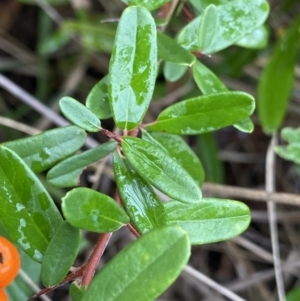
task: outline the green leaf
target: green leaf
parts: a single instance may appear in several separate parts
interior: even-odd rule
[[[180,227],[165,227],[160,228],[149,231],[120,252],[107,264],[106,264],[95,277],[81,301],[92,301],[96,300],[115,301],[153,301],[166,289],[171,285],[181,272],[187,262],[190,255],[190,246],[188,238],[185,232]]]
[[[241,234],[249,225],[251,218],[249,208],[244,204],[238,201],[210,198],[202,198],[201,202],[193,204],[185,204],[175,201],[170,201],[164,204],[168,215],[169,224],[178,224],[186,231],[187,231],[192,244],[205,244],[229,239]]]
[[[86,101],[86,106],[100,119],[106,119],[111,117],[112,116],[109,102],[108,93],[108,76],[105,76],[94,86],[88,95]]]
[[[282,139],[283,139],[289,143],[287,146],[276,146],[274,150],[281,157],[287,160],[293,161],[294,163],[299,164],[300,164],[300,128],[295,129],[286,127],[288,128],[284,128],[281,132],[281,135]]]
[[[287,142],[290,143],[300,143],[300,128],[296,128],[296,129],[288,127],[284,128],[283,128],[281,132],[281,138]]]
[[[14,301],[27,300],[35,293],[34,289],[30,287],[26,281],[18,274],[14,280],[9,286],[5,288],[10,301]],[[39,285],[40,283],[40,275],[41,265],[37,262],[33,260],[26,254],[21,250],[19,250],[21,259],[21,267],[23,271],[23,275],[25,274],[34,284]]]
[[[175,161],[159,147],[147,141],[133,137],[122,137],[122,147],[127,159],[141,176],[158,189],[170,197],[183,202],[198,202],[201,198],[201,190],[189,174]]]
[[[32,258],[37,261],[41,262],[50,240],[62,222],[62,218],[52,199],[33,172],[29,168],[21,159],[19,156],[9,149],[0,145],[0,199],[1,203],[0,210],[0,219],[5,229],[11,237],[19,246],[23,250]]]
[[[254,128],[254,125],[251,119],[247,117],[247,118],[244,119],[232,125],[234,126],[234,127],[243,132],[249,133],[253,132]]]
[[[209,69],[204,65],[198,61],[193,65],[192,69],[193,73],[193,77],[198,87],[204,95],[216,93],[221,92],[227,92],[228,90],[227,88],[217,76]]]
[[[227,88],[215,74],[204,65],[197,61],[193,66],[193,76],[196,83],[199,88],[202,92],[204,95],[211,94],[221,92],[227,92],[228,90]],[[253,131],[254,127],[254,126],[250,118],[246,118],[232,125],[241,131],[249,133]]]
[[[264,0],[253,0],[249,1],[243,0],[234,0],[218,6],[211,5],[206,8],[201,19],[199,35],[199,48],[203,54],[210,54],[221,50],[237,42],[245,36],[252,33],[257,28],[263,24],[267,17],[269,12],[269,4]]]
[[[191,52],[198,51],[199,49],[200,44],[199,38],[200,32],[200,28],[201,16],[199,16],[185,26],[180,32],[177,38],[178,43],[183,47],[189,51]]]
[[[258,88],[258,110],[259,116],[263,129],[266,133],[271,133],[277,131],[281,124],[285,115],[294,79],[294,68],[296,61],[300,43],[300,33],[299,29],[300,23],[300,17],[299,15],[288,29],[280,40],[276,45],[274,50],[270,58],[261,75]]]
[[[298,301],[300,298],[300,287],[298,286],[295,287],[288,292],[286,297],[286,301]]]
[[[159,32],[157,32],[158,58],[163,60],[181,65],[185,65],[192,66],[193,64],[196,60],[195,56],[193,55],[188,51],[171,38],[166,35]]]
[[[204,171],[201,163],[199,159],[191,149],[187,143],[180,137],[176,135],[172,135],[164,133],[152,132],[154,133],[148,133],[147,131],[143,131],[143,139],[157,145],[162,149],[174,160],[183,168],[185,169],[199,186],[201,186],[204,180]]]
[[[59,101],[59,105],[62,112],[67,119],[76,125],[82,128],[87,131],[92,132],[98,132],[100,129],[100,125],[101,125],[100,121],[97,116],[93,113],[85,106],[73,98],[69,97],[64,97]]]
[[[113,159],[113,165],[115,177],[118,189],[124,206],[133,223],[140,232],[140,233],[144,233],[152,229],[165,224],[166,219],[166,215],[163,204],[158,198],[150,185],[140,176],[139,176],[126,159],[121,158],[117,151],[115,151]]]
[[[115,29],[113,24],[109,24],[101,23],[101,26],[99,26],[99,21],[97,18],[97,22],[89,22],[85,21],[85,22],[75,20],[69,21],[64,21],[60,30],[69,34],[69,35],[76,34],[80,35],[80,40],[83,47],[90,51],[104,52],[110,54],[112,50],[114,41],[115,33]]]
[[[218,5],[224,4],[228,2],[228,0],[189,0],[190,3],[199,11],[201,11],[205,9],[205,8],[211,4]]]
[[[65,197],[62,200],[62,211],[67,221],[74,227],[94,232],[103,233],[115,231],[129,222],[129,218],[125,212],[113,199],[106,195],[88,188],[75,188],[67,193]]]
[[[70,187],[79,185],[79,178],[84,168],[93,163],[105,157],[115,149],[117,142],[111,141],[100,145],[94,148],[66,159],[55,166],[47,172],[47,179],[50,184],[57,187]]]
[[[218,148],[216,140],[213,133],[207,133],[196,136],[196,152],[200,159],[202,163],[204,168],[206,181],[211,182],[220,183],[224,183],[224,173],[223,162],[219,159],[218,154]]]
[[[47,131],[46,131],[38,135],[3,143],[3,145],[17,153],[32,170],[37,173],[46,170],[60,161],[74,153],[83,146],[86,138],[86,133],[81,129],[75,126],[69,126]]]
[[[72,35],[59,29],[59,30],[50,35],[45,38],[45,40],[40,41],[39,45],[38,46],[38,52],[43,55],[48,55],[57,51],[63,47],[67,44],[72,40]]]
[[[241,92],[225,92],[223,93],[217,93],[188,99],[172,105],[161,112],[156,122],[148,126],[148,130],[159,131],[164,131],[173,134],[186,134],[191,135],[209,132],[231,125],[246,118],[253,112],[255,104],[253,97],[248,94]]]
[[[160,7],[169,2],[171,1],[169,0],[133,0],[121,0],[126,4],[132,6],[141,6],[146,8],[150,11],[155,10]]]
[[[46,251],[42,264],[41,273],[41,278],[43,283],[46,287],[50,287],[59,284],[66,276],[75,260],[78,253],[80,244],[81,236],[81,231],[78,229],[73,227],[65,221],[60,227],[54,235],[51,240]]]
[[[165,62],[164,64],[163,71],[164,76],[166,80],[170,82],[174,82],[180,79],[186,71],[188,68],[189,67],[185,65],[181,65],[169,62]]]
[[[118,127],[122,129],[131,130],[137,126],[141,121],[147,110],[151,100],[155,84],[157,68],[157,52],[156,29],[155,21],[150,13],[147,9],[140,7],[130,7],[124,10],[119,22],[109,68],[109,84],[108,89],[111,108],[114,119]]]
[[[86,287],[84,286],[80,286],[75,282],[73,282],[70,286],[70,294],[72,298],[73,301],[81,301],[84,294],[86,290]]]
[[[263,25],[261,25],[261,26],[257,28],[251,33],[247,35],[238,41],[237,40],[236,45],[247,48],[254,49],[261,49],[266,47],[267,46],[268,38],[268,32],[267,28]]]

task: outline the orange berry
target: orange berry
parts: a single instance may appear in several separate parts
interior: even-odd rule
[[[20,266],[20,257],[17,248],[9,241],[5,238],[0,236],[0,287],[5,287],[11,283],[14,279],[18,273]]]
[[[0,301],[9,301],[7,294],[1,289],[0,290]]]

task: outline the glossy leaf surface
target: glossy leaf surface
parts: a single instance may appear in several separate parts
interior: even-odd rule
[[[204,65],[200,62],[198,61],[193,65],[192,69],[193,73],[193,77],[198,87],[204,95],[215,93],[223,92],[227,92],[228,90],[227,88],[217,76],[209,69]]]
[[[132,221],[140,233],[144,233],[152,229],[165,224],[166,220],[166,215],[164,207],[162,203],[158,198],[152,188],[133,168],[126,159],[121,158],[118,152],[114,152],[113,165],[116,182],[123,204]]]
[[[201,190],[191,176],[175,161],[163,150],[154,144],[135,137],[123,137],[122,142],[122,147],[127,159],[140,175],[146,179],[151,184],[170,197],[183,202],[187,202],[187,203],[200,201],[201,197]]]
[[[197,85],[204,95],[222,92],[227,92],[228,90],[227,88],[215,74],[204,65],[198,61],[193,65],[193,77]],[[250,118],[246,118],[246,119],[240,121],[232,125],[241,131],[246,132],[252,132],[254,128],[254,126]]]
[[[198,51],[200,46],[199,35],[200,37],[200,28],[201,16],[198,16],[184,27],[180,32],[177,38],[178,43],[183,47],[189,51],[191,52]]]
[[[21,158],[9,149],[0,145],[0,200],[1,204],[0,209],[0,219],[4,227],[11,237],[19,246],[23,250],[32,258],[37,261],[41,262],[50,240],[62,222],[62,218],[52,199],[46,190],[42,185],[36,176],[21,159]]]
[[[266,27],[262,25],[254,30],[253,32],[247,35],[238,41],[237,40],[236,45],[247,48],[254,49],[261,49],[266,47],[267,46],[268,38],[268,31]]]
[[[46,251],[42,264],[41,277],[43,284],[47,287],[53,286],[61,282],[67,274],[75,260],[79,250],[81,235],[81,231],[78,229],[73,227],[65,221],[60,227],[54,235],[51,240]]]
[[[100,121],[97,116],[93,113],[85,106],[73,98],[69,97],[64,97],[59,101],[59,105],[62,112],[67,119],[76,125],[80,127],[89,132],[98,132],[100,129],[100,125],[101,125]]]
[[[77,186],[79,183],[79,178],[84,168],[93,163],[105,157],[115,149],[118,142],[112,141],[100,145],[94,148],[73,156],[59,163],[51,169],[49,171],[47,174],[47,181],[52,185],[58,187],[68,187]]]
[[[300,24],[300,16],[298,16],[294,22],[285,33],[281,39],[277,44],[270,58],[261,75],[258,88],[258,110],[259,116],[263,129],[266,133],[271,133],[275,131],[280,127],[285,115],[293,83],[294,75],[294,65],[295,65],[300,43],[300,34],[299,30]]]
[[[147,128],[154,131],[164,131],[173,134],[186,134],[190,135],[210,132],[233,124],[247,117],[252,114],[255,105],[253,97],[248,94],[241,92],[226,92],[222,93],[217,93],[209,95],[192,98],[172,105],[161,112],[156,122]]]
[[[147,110],[151,100],[155,84],[157,64],[157,52],[156,29],[155,21],[149,11],[142,7],[130,7],[124,10],[119,22],[109,68],[109,84],[108,89],[111,107],[113,116],[118,128],[130,130],[136,127],[141,121]]]
[[[112,116],[109,102],[108,93],[108,76],[105,76],[94,86],[88,95],[86,101],[86,106],[100,119],[106,119],[111,117]]]
[[[188,51],[171,38],[166,35],[159,32],[157,32],[158,57],[158,58],[163,60],[181,65],[186,65],[190,66],[194,63],[196,59],[194,55],[193,55]]]
[[[143,131],[143,139],[157,145],[162,149],[174,160],[191,175],[194,180],[199,186],[203,183],[204,179],[204,171],[201,163],[198,158],[188,145],[180,136],[167,134],[165,133],[160,133],[156,132],[150,133]]]
[[[189,0],[189,1],[197,10],[201,11],[205,9],[208,6],[212,4],[217,5],[215,6],[220,5],[225,3],[229,1],[227,0]]]
[[[164,204],[168,215],[169,224],[178,224],[188,233],[192,244],[202,244],[215,242],[232,238],[240,234],[248,228],[251,218],[249,208],[243,203],[236,201],[211,198],[203,198],[200,203],[190,204],[185,204],[175,201],[170,201]]]
[[[153,301],[177,278],[187,262],[190,255],[190,244],[186,233],[181,228],[172,226],[167,226],[149,231],[120,252],[107,264],[106,264],[95,277],[81,301],[92,301],[96,300],[115,301]],[[119,271],[127,271],[122,273]]]
[[[267,17],[269,12],[269,4],[264,0],[254,0],[250,1],[242,0],[234,0],[218,6],[211,5],[206,8],[201,19],[199,35],[199,48],[203,54],[210,54],[219,51],[235,43],[245,36],[253,32],[257,28],[263,24]]]
[[[62,211],[67,221],[74,227],[100,233],[113,232],[129,222],[129,218],[125,212],[113,199],[106,195],[88,188],[75,188],[66,194],[66,195],[62,200]]]
[[[300,128],[295,129],[291,128],[285,128],[281,131],[281,135],[282,139],[283,139],[289,143],[287,146],[276,146],[275,148],[275,152],[281,157],[287,160],[289,160],[295,162],[296,164],[300,164]]]
[[[180,79],[186,71],[188,68],[189,67],[185,65],[181,65],[173,63],[167,61],[164,63],[163,72],[164,76],[166,80],[170,82],[174,82]]]
[[[171,1],[169,0],[150,0],[152,1],[146,0],[123,0],[121,1],[130,6],[132,5],[141,6],[146,8],[150,11],[154,10],[160,7],[169,2]]]
[[[73,282],[70,286],[70,294],[72,298],[72,301],[81,301],[84,294],[86,290],[87,289],[83,286],[79,286],[76,282]]]
[[[46,131],[38,135],[7,142],[2,144],[17,153],[32,170],[37,173],[46,170],[60,161],[74,153],[83,146],[86,138],[86,132],[75,126],[68,126],[52,130]]]

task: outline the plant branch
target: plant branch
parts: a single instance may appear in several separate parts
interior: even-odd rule
[[[279,301],[284,301],[286,300],[285,296],[285,292],[282,274],[282,270],[280,257],[280,253],[278,241],[277,219],[276,210],[276,204],[271,200],[267,200],[267,208],[269,219],[269,223],[273,256],[275,275],[277,290]],[[275,192],[275,178],[276,168],[275,163],[276,165],[274,149],[277,143],[277,135],[275,132],[273,135],[267,151],[266,162],[266,190],[267,194]]]
[[[205,275],[200,272],[192,267],[188,265],[184,268],[184,271],[191,279],[195,281],[196,280],[202,284],[204,283],[206,285],[233,301],[246,301],[246,300],[237,295],[225,287],[219,284]]]
[[[106,129],[101,128],[100,131],[101,133],[110,138],[116,140],[114,141],[120,142],[122,141],[122,137],[121,136],[114,133]]]
[[[274,203],[279,203],[289,205],[300,206],[300,197],[299,195],[287,193],[269,192],[268,193],[264,190],[251,189],[247,188],[242,188],[233,186],[216,184],[212,183],[204,183],[202,187],[203,193],[207,196],[217,196],[225,198],[247,199],[247,200],[264,202],[271,201]]]
[[[90,283],[95,273],[95,271],[103,254],[106,247],[112,234],[113,233],[105,233],[100,236],[96,245],[91,255],[88,260],[88,261],[84,267],[82,275],[83,276],[82,281],[82,285],[85,286],[89,286]]]

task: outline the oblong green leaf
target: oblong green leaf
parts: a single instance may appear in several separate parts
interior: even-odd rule
[[[227,92],[228,90],[227,88],[219,78],[209,69],[204,65],[200,62],[198,61],[193,65],[192,69],[193,73],[193,77],[198,87],[204,95],[215,93],[223,92]]]
[[[163,69],[163,73],[166,80],[170,82],[174,82],[181,78],[188,68],[189,67],[185,65],[181,65],[166,61],[164,64]]]
[[[143,131],[143,139],[147,141],[151,142],[157,145],[161,148],[173,159],[182,167],[187,171],[198,185],[201,186],[204,180],[204,171],[201,163],[199,159],[191,149],[187,143],[180,137],[176,135],[173,135],[164,133],[160,133],[156,132],[150,133],[146,131]]]
[[[201,16],[197,16],[199,17],[194,18],[194,20],[187,24],[179,33],[177,37],[177,40],[180,45],[186,49],[191,52],[198,51],[200,46],[199,36],[200,34],[200,28]]]
[[[67,221],[74,227],[87,230],[94,232],[103,233],[115,231],[129,222],[129,218],[125,212],[113,199],[106,195],[88,188],[75,188],[66,194],[66,195],[62,200],[62,211]]]
[[[122,129],[132,130],[140,123],[148,108],[153,92],[156,78],[157,60],[157,52],[156,29],[155,21],[149,11],[142,7],[130,7],[124,10],[119,22],[109,68],[109,84],[108,89],[111,108],[114,119],[118,127]]]
[[[193,64],[196,60],[195,56],[193,55],[188,51],[171,38],[166,35],[159,32],[157,32],[158,57],[158,58],[163,60],[181,65],[185,65],[192,66]]]
[[[112,141],[100,145],[94,148],[73,156],[61,162],[49,170],[47,174],[47,181],[52,185],[58,187],[70,187],[79,185],[79,178],[84,168],[93,163],[105,157],[115,149],[118,142]]]
[[[118,190],[125,208],[132,221],[140,233],[144,233],[154,228],[164,225],[166,220],[166,215],[164,207],[162,203],[158,198],[152,188],[132,167],[126,159],[121,158],[117,151],[115,151],[113,159],[113,167]]]
[[[141,6],[146,8],[150,11],[154,10],[160,7],[169,2],[171,1],[169,0],[150,0],[152,1],[146,0],[121,0],[126,4],[132,6],[132,5]]]
[[[290,93],[293,85],[294,73],[294,69],[300,44],[300,34],[299,30],[300,24],[300,16],[298,16],[277,44],[270,58],[261,75],[258,88],[258,108],[259,118],[263,128],[266,133],[271,133],[278,130],[282,122],[285,115]]]
[[[203,165],[205,173],[205,177],[206,181],[210,182],[219,183],[224,183],[224,171],[223,162],[219,159],[218,155],[219,151],[218,146],[216,139],[212,133],[207,133],[196,136],[196,152],[200,159]]]
[[[151,184],[163,192],[170,197],[183,202],[198,202],[201,198],[201,191],[199,187],[189,174],[175,161],[159,147],[147,141],[133,137],[122,137],[122,147],[127,159],[140,175],[146,179]]]
[[[178,276],[187,262],[190,255],[190,247],[188,238],[185,232],[179,227],[165,227],[160,228],[149,231],[120,252],[108,264],[107,263],[95,277],[81,301],[92,301],[96,300],[115,301],[154,301]],[[123,273],[119,271],[127,271]]]
[[[50,240],[62,222],[62,218],[52,199],[46,190],[42,185],[36,176],[22,160],[19,156],[9,149],[0,145],[0,199],[1,203],[0,210],[0,219],[2,224],[11,237],[19,246],[23,250],[32,258],[37,261],[41,262]]]
[[[82,301],[82,298],[86,290],[86,287],[84,286],[80,286],[75,282],[73,282],[70,286],[70,294],[72,298],[72,301]]]
[[[228,90],[227,88],[215,74],[204,65],[197,61],[193,66],[193,77],[197,85],[204,95],[221,92],[227,92]],[[253,131],[254,127],[254,125],[250,118],[245,118],[245,119],[238,122],[232,125],[241,131],[249,133]]]
[[[108,76],[105,76],[95,85],[89,93],[86,100],[86,106],[100,119],[106,119],[111,117],[112,116],[109,102],[108,93]]]
[[[59,101],[59,105],[62,112],[67,119],[72,122],[76,125],[82,128],[87,131],[92,132],[98,132],[100,129],[100,125],[101,125],[100,121],[97,116],[93,113],[85,106],[84,105],[73,98],[69,97],[64,97]]]
[[[236,45],[247,48],[254,49],[261,49],[266,47],[267,46],[268,38],[268,32],[267,28],[263,25],[261,25],[261,26],[257,28],[251,33],[247,35],[241,39],[236,42]]]
[[[41,278],[44,285],[48,287],[56,285],[60,283],[64,278],[66,276],[75,260],[79,250],[81,237],[81,232],[79,229],[72,227],[68,222],[63,222],[57,231],[52,238],[45,253],[41,268]]]
[[[199,44],[201,52],[205,54],[210,54],[221,50],[237,42],[245,36],[253,32],[257,28],[263,24],[267,17],[269,12],[269,6],[266,0],[253,0],[249,1],[243,0],[234,0],[218,6],[211,5],[206,8],[201,19],[201,21],[199,33]]]
[[[34,172],[41,172],[47,169],[74,153],[84,145],[86,137],[85,131],[75,126],[69,126],[43,132],[35,136],[29,137],[7,142],[2,144],[17,153]]]
[[[294,163],[299,164],[300,164],[300,128],[296,128],[296,129],[288,127],[285,127],[281,132],[281,138],[289,143],[287,146],[276,146],[274,150],[281,157],[287,160],[293,161]]]
[[[185,204],[175,201],[169,201],[164,204],[168,215],[168,222],[171,224],[179,224],[188,234],[192,244],[202,244],[216,242],[232,238],[240,234],[248,228],[251,218],[249,208],[244,204],[238,201],[210,198],[203,198],[200,203],[190,204]]]
[[[197,97],[182,101],[173,105],[162,111],[158,117],[156,122],[148,126],[148,130],[159,131],[164,131],[173,134],[184,134],[191,135],[209,132],[231,125],[246,118],[253,112],[255,105],[253,97],[248,94],[241,92],[223,92]]]

